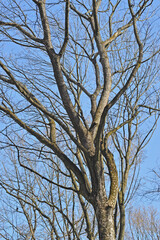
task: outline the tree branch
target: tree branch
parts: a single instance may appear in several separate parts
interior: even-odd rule
[[[43,39],[40,39],[36,37],[27,31],[23,28],[22,27],[22,26],[16,23],[12,22],[13,23],[9,22],[6,22],[0,21],[0,26],[8,26],[17,28],[20,32],[31,39],[36,42],[42,43],[43,45]]]
[[[70,0],[66,0],[65,16],[65,36],[63,44],[61,49],[59,53],[60,57],[64,54],[66,48],[69,38],[69,14],[70,4]]]
[[[83,175],[76,165],[60,150],[56,144],[50,141],[35,131],[31,128],[25,123],[19,119],[16,115],[7,108],[4,107],[0,105],[0,110],[4,112],[11,118],[20,126],[24,129],[29,133],[35,137],[43,144],[44,144],[48,147],[53,150],[57,157],[58,157],[61,159],[65,166],[68,170],[72,170],[77,177],[80,185],[80,190],[83,196],[84,194],[88,199],[89,195],[89,194],[86,188],[85,182],[83,176]]]
[[[9,79],[1,75],[0,76],[1,79],[6,82],[11,84],[15,85],[20,92],[27,100],[28,101],[34,106],[44,113],[45,115],[50,117],[58,123],[66,132],[75,143],[80,149],[87,153],[87,151],[76,139],[70,131],[68,127],[60,121],[58,117],[57,117],[52,113],[48,112],[48,111],[40,102],[27,88],[27,87],[22,84],[21,82],[17,81],[7,67],[0,61],[0,65],[2,68],[6,73],[9,77]]]

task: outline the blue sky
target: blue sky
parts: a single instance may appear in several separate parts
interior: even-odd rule
[[[159,121],[156,129],[150,141],[146,147],[146,149],[145,153],[146,157],[142,166],[143,166],[142,169],[143,173],[146,174],[153,168],[156,168],[158,163],[160,166],[160,121]]]
[[[150,182],[150,183],[146,180],[149,179],[153,176],[152,169],[157,170],[158,170],[158,165],[160,169],[160,119],[157,125],[157,126],[157,127],[150,141],[147,145],[144,150],[144,158],[140,168],[140,174],[139,176],[141,180],[141,184],[140,191],[138,191],[138,195],[141,194],[143,194],[143,191],[145,191],[145,187],[149,186],[153,187],[154,186],[152,182]],[[157,199],[152,198],[152,195],[148,195],[148,198],[139,196],[138,199],[138,201],[135,201],[135,197],[133,200],[133,204],[135,207],[140,206],[146,206],[146,207],[151,205],[152,206],[158,210],[160,212],[159,200]],[[159,182],[160,184],[160,179]],[[159,198],[160,200],[160,195]]]

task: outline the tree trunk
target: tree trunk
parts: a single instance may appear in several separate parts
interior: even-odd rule
[[[109,196],[107,196],[106,191],[104,173],[103,160],[102,156],[95,156],[95,159],[93,159],[89,162],[95,163],[94,164],[91,169],[92,183],[92,204],[94,208],[98,225],[99,239],[102,240],[115,240],[115,229],[114,222],[113,211],[115,207],[117,198],[117,190],[118,182],[116,176],[117,176],[117,172],[115,169],[113,155],[109,154],[107,150],[107,154],[106,158],[108,162],[108,167],[110,172],[112,169],[112,176],[110,190]],[[105,149],[103,153],[106,153]],[[114,172],[114,177],[113,175]]]
[[[113,208],[109,207],[105,207],[105,205],[102,200],[102,202],[97,204],[95,211],[96,211],[96,215],[98,223],[99,237],[100,240],[115,240],[115,232],[114,225],[113,212]]]
[[[124,204],[121,204],[120,207],[120,227],[119,236],[118,240],[124,240],[125,228],[125,208]]]

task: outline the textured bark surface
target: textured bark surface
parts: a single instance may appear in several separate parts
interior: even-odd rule
[[[113,217],[113,208],[109,207],[105,207],[105,206],[103,202],[99,202],[95,211],[96,211],[97,221],[98,221],[99,237],[100,240],[115,240],[115,233]]]
[[[120,228],[118,240],[124,240],[125,230],[125,206],[124,205],[120,205]]]
[[[118,191],[118,186],[117,173],[115,170],[115,177],[114,175],[113,177],[111,173],[111,180],[112,184],[111,183],[109,198],[107,198],[106,190],[105,185],[104,171],[102,158],[100,157],[96,159],[94,159],[95,163],[95,165],[93,173],[93,184],[95,188],[94,190],[93,188],[93,199],[92,204],[95,210],[95,212],[98,224],[99,239],[102,240],[115,240],[115,227],[114,223],[113,212],[115,207]],[[111,155],[109,153],[109,156],[106,156],[109,162],[113,161],[113,155],[111,159]],[[115,166],[111,164],[110,167],[110,171],[114,172],[115,168]]]

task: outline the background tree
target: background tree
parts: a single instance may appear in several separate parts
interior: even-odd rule
[[[153,201],[154,200],[159,200],[160,194],[160,168],[158,164],[157,163],[157,167],[156,168],[151,170],[145,180],[146,184],[147,183],[144,189],[144,194],[143,192],[144,197],[146,197],[148,199]]]
[[[33,0],[27,1],[9,0],[0,2],[0,25],[2,42],[0,67],[1,91],[1,147],[4,153],[7,147],[14,156],[9,155],[11,164],[5,160],[1,167],[3,174],[0,181],[1,191],[17,202],[7,206],[10,210],[9,215],[4,214],[1,220],[4,239],[9,234],[3,226],[5,220],[14,230],[18,237],[37,239],[57,238],[78,239],[82,236],[91,239],[96,239],[98,234],[100,240],[124,239],[125,225],[125,206],[132,196],[136,187],[134,180],[136,175],[136,168],[141,160],[141,152],[150,138],[157,124],[159,107],[158,61],[159,53],[159,30],[156,26],[158,6],[153,0],[127,1],[81,1],[57,1]],[[20,204],[20,212],[24,217],[26,224],[14,222],[19,213],[19,207],[14,207]]]
[[[131,234],[126,236],[127,238],[125,239],[131,239],[135,240],[137,239],[142,240],[140,239],[153,240],[158,240],[160,237],[160,223],[159,212],[157,211],[152,207],[147,207],[149,208],[143,208],[135,209],[129,213],[129,224],[131,232]]]

